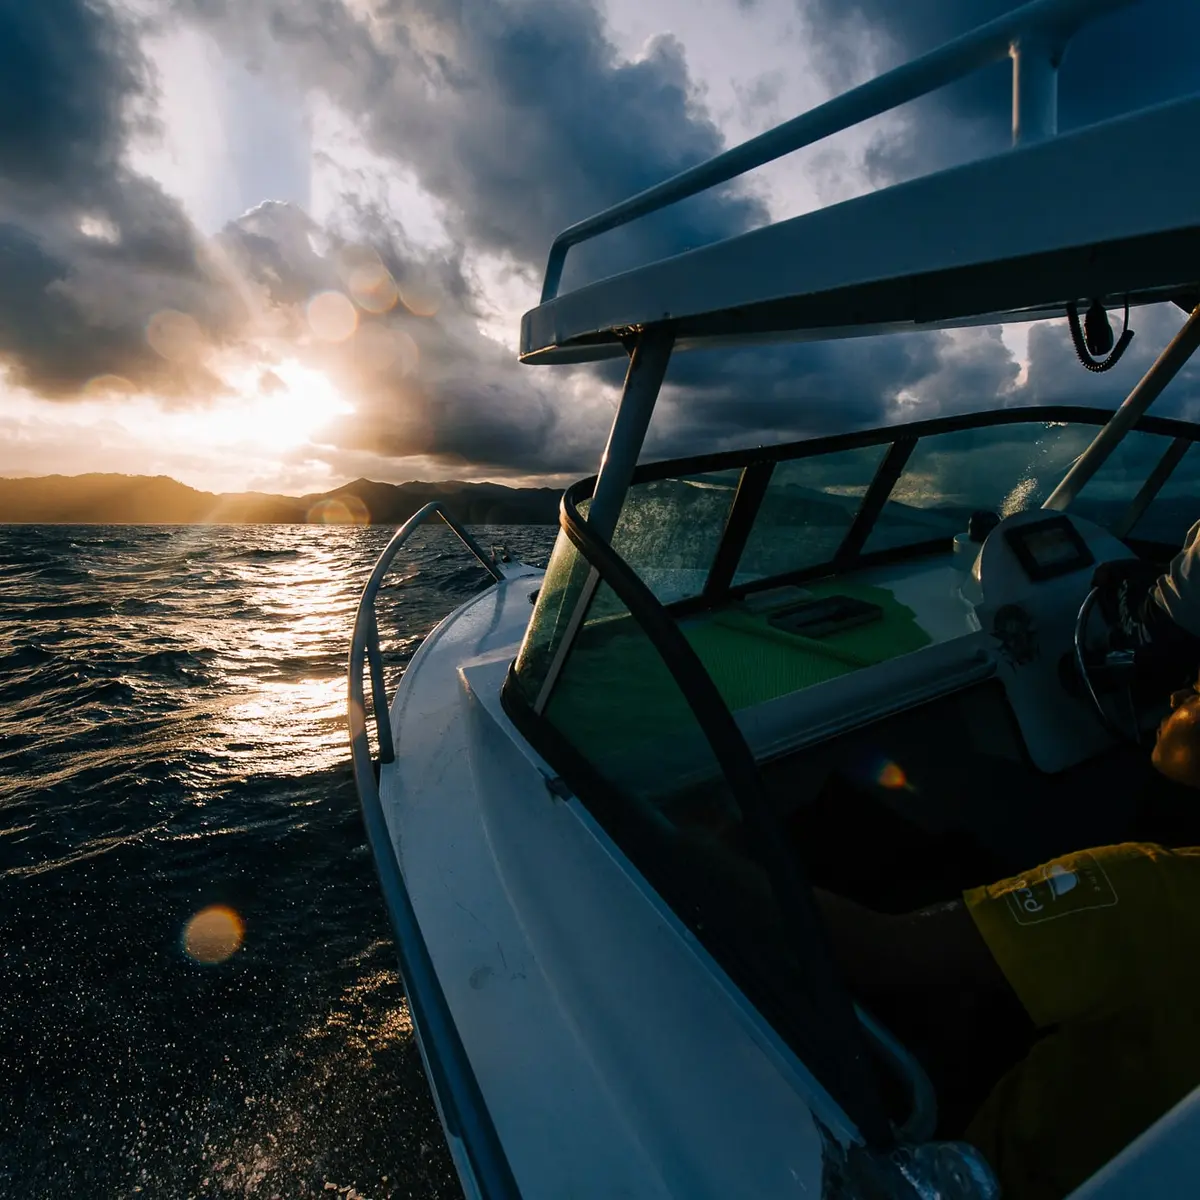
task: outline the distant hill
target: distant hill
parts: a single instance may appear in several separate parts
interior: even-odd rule
[[[396,485],[361,479],[329,492],[298,497],[251,492],[215,494],[194,489],[165,476],[90,474],[0,480],[0,523],[193,524],[323,523],[399,524],[429,501],[440,501],[451,516],[466,524],[557,524],[560,490],[511,488],[492,483],[413,482]]]

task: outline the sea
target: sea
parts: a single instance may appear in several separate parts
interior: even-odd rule
[[[0,526],[0,1198],[307,1197],[346,1200],[459,1195],[413,1035],[350,770],[345,715],[345,666],[357,598],[391,529],[353,526]],[[427,632],[489,579],[447,529],[421,529],[397,559],[378,605],[389,692]],[[482,544],[505,543],[517,558],[544,565],[556,531],[551,527],[475,527]]]

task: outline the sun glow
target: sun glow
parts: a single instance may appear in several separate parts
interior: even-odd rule
[[[309,442],[332,421],[355,410],[325,374],[294,361],[283,362],[257,379],[252,390],[247,388],[242,396],[217,413],[212,413],[212,419],[241,442],[252,442],[265,448],[285,450]]]
[[[212,445],[246,445],[268,450],[285,450],[311,442],[331,421],[354,411],[326,374],[289,359],[271,369],[234,380],[235,394],[204,411],[192,414],[198,438]]]
[[[266,490],[293,493],[321,491],[341,480],[325,463],[337,441],[334,425],[356,411],[330,374],[287,356],[271,364],[207,360],[212,373],[225,385],[210,397],[163,397],[139,389],[134,381],[109,374],[90,380],[79,399],[69,404],[37,397],[0,379],[0,477],[97,471],[170,476],[190,486],[212,491]],[[329,513],[324,519],[344,523],[356,515]]]

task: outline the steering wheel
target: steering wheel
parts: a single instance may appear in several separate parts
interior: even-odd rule
[[[1088,621],[1100,595],[1100,588],[1092,587],[1083,601],[1078,613],[1074,630],[1074,656],[1076,669],[1090,699],[1095,714],[1105,729],[1113,736],[1119,740],[1140,744],[1136,715],[1133,705],[1132,692],[1128,692],[1132,722],[1132,731],[1122,728],[1110,715],[1100,700],[1093,678],[1093,671],[1098,664],[1106,670],[1132,672],[1134,657],[1133,650],[1110,650],[1105,653],[1100,663],[1089,664],[1086,648],[1086,633]]]

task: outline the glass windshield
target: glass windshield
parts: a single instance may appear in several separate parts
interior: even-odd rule
[[[771,479],[733,580],[737,585],[828,562],[843,541],[888,447],[884,445],[872,445],[779,463],[774,468]]]
[[[1040,422],[1028,424],[983,427],[926,436],[918,442],[865,543],[864,552],[886,550],[952,536],[966,528],[970,514],[983,509],[1003,517],[1041,505],[1095,434],[1095,426]]]
[[[1140,431],[1133,431],[1125,435],[1093,477],[1087,481],[1069,507],[1071,512],[1108,528],[1123,516],[1173,441],[1172,437]]]
[[[534,610],[515,663],[516,679],[530,706],[536,704],[550,668],[570,628],[572,617],[580,602],[591,569],[564,532],[560,531],[540,587],[537,592]]]
[[[629,488],[611,544],[649,587],[663,604],[700,594],[704,587],[741,477],[740,467],[711,473],[689,475],[638,484]]]
[[[1132,536],[1163,543],[1176,547],[1182,544],[1188,531],[1200,518],[1200,444],[1193,444],[1186,452],[1181,460],[1131,532]]]

